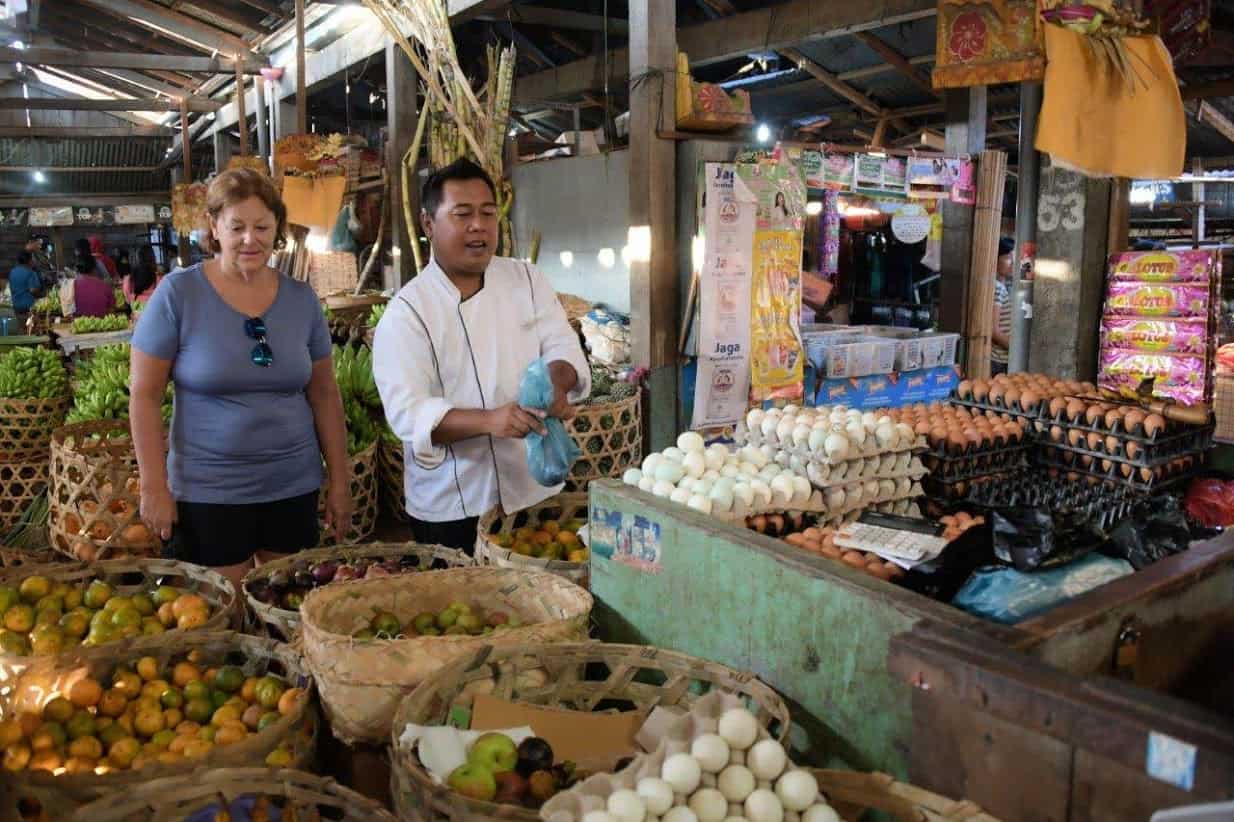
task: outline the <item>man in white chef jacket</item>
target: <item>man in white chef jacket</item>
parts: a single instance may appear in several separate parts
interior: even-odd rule
[[[589,395],[590,371],[578,339],[545,275],[527,262],[494,256],[498,233],[498,210],[493,182],[479,166],[464,158],[432,174],[423,186],[421,224],[433,248],[430,263],[391,300],[374,334],[373,371],[388,421],[405,448],[405,502],[417,542],[473,550],[478,517],[499,504],[508,514],[529,507],[561,491],[561,486],[543,487],[529,473],[523,438],[531,431],[543,432],[544,413],[521,408],[517,402],[520,380],[526,367],[538,357],[548,362],[557,400],[546,415],[566,419],[574,415],[571,405]]]

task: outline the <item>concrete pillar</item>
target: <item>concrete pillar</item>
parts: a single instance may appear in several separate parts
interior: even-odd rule
[[[295,133],[296,115],[295,104],[280,100],[275,108],[275,130],[276,140]]]
[[[215,169],[216,173],[221,172],[227,168],[232,153],[231,140],[230,136],[224,131],[217,131],[212,135]]]
[[[942,237],[939,324],[941,330],[964,334],[966,330],[968,283],[970,278],[974,208],[944,200],[942,204],[943,233]],[[949,89],[944,92],[945,120],[945,152],[950,155],[976,155],[985,148],[987,115],[987,95],[984,85],[969,88]]]
[[[189,264],[190,254],[190,235],[186,233],[173,232],[178,251],[178,265],[183,268]],[[170,169],[171,180],[173,187],[177,184],[183,181],[183,172],[180,167],[176,166]]]
[[[385,54],[387,89],[387,135],[385,160],[388,183],[388,212],[390,219],[392,254],[391,276],[382,284],[385,289],[398,288],[417,274],[413,246],[419,235],[419,190],[414,184],[409,195],[414,224],[408,227],[403,210],[403,189],[402,160],[414,138],[417,122],[418,77],[410,61],[400,48],[392,41],[387,44]]]
[[[1052,167],[1042,170],[1037,218],[1037,259],[1033,301],[1034,309],[1033,343],[1030,351],[1029,370],[1071,379],[1093,380],[1096,373],[1098,337],[1103,295],[1107,240],[1109,231],[1110,181],[1091,179],[1064,169]]]
[[[658,137],[658,131],[675,123],[676,8],[674,0],[633,0],[629,5],[629,75],[642,81],[630,84],[630,238],[631,326],[634,364],[649,368],[649,448],[661,450],[675,442],[679,405],[678,329],[680,320],[677,269],[675,141]]]

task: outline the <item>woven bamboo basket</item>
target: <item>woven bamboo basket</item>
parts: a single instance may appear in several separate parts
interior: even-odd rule
[[[410,518],[406,511],[404,488],[405,478],[405,458],[402,443],[391,442],[383,437],[379,442],[378,466],[379,476],[379,495],[382,511],[402,521],[409,521]]]
[[[365,741],[383,744],[390,735],[390,722],[399,701],[423,679],[450,662],[482,646],[577,641],[586,637],[593,600],[587,591],[559,577],[547,574],[486,567],[458,568],[370,580],[336,583],[310,592],[301,608],[301,635],[306,661],[313,674],[334,734],[346,742]],[[481,604],[485,610],[503,610],[521,619],[525,625],[482,636],[452,635],[358,642],[349,636],[380,609],[394,614],[404,624],[422,611],[438,612],[457,600]]]
[[[567,491],[586,491],[590,481],[596,479],[620,477],[627,468],[639,466],[642,457],[641,392],[638,388],[631,397],[613,403],[578,407],[576,416],[568,423],[568,429],[583,454],[574,464],[565,485]]]
[[[813,770],[821,790],[835,810],[846,820],[860,820],[871,810],[881,811],[900,822],[999,822],[969,800],[952,800],[910,784],[898,782],[888,774],[838,770]]]
[[[127,421],[97,421],[65,426],[57,429],[52,438],[50,474],[49,523],[53,547],[70,556],[87,561],[133,556],[155,556],[161,550],[159,542],[139,519],[140,491],[137,461]]]
[[[16,462],[0,462],[0,539],[16,526],[29,506],[42,494],[46,491],[49,478],[49,463],[46,457],[30,461]]]
[[[164,666],[193,650],[200,652],[202,665],[236,664],[249,676],[275,674],[309,694],[289,713],[238,742],[215,748],[204,757],[173,763],[151,762],[136,770],[55,775],[45,771],[0,771],[0,818],[14,818],[19,802],[24,808],[36,803],[49,819],[65,819],[81,805],[108,796],[131,792],[135,787],[163,777],[204,774],[216,768],[263,765],[268,754],[283,743],[291,747],[294,767],[306,767],[311,763],[315,749],[318,723],[312,698],[313,682],[299,655],[288,646],[268,639],[248,636],[229,631],[193,632],[185,635],[140,637],[82,652],[67,664],[60,658],[41,662],[25,671],[2,706],[2,714],[41,711],[44,705],[85,675],[104,681],[121,665],[149,655]]]
[[[53,563],[64,558],[51,551],[49,547],[35,550],[20,548],[0,547],[0,571]]]
[[[169,585],[201,596],[210,605],[210,617],[195,633],[225,630],[239,623],[241,609],[238,595],[232,582],[217,572],[204,567],[172,560],[127,558],[88,563],[79,562],[25,563],[0,570],[0,584],[15,586],[28,577],[38,575],[47,577],[52,583],[81,584],[97,579],[109,583],[118,595],[131,595],[161,585]],[[21,672],[46,657],[18,656],[0,653],[0,693]],[[50,659],[71,658],[84,649],[72,648]],[[98,647],[103,650],[121,648],[121,640]],[[167,631],[171,637],[182,637],[191,632]]]
[[[584,587],[589,585],[590,563],[538,558],[518,553],[501,545],[498,540],[502,537],[513,537],[515,530],[549,520],[558,521],[572,519],[588,520],[589,510],[587,494],[563,493],[515,514],[507,515],[498,507],[483,515],[478,522],[475,558],[483,564],[522,570],[541,571],[558,575]]]
[[[591,302],[580,297],[567,293],[559,292],[557,296],[559,302],[565,311],[568,321],[577,334],[582,334],[580,320],[594,307]]]
[[[410,568],[418,571],[473,566],[476,562],[463,552],[441,546],[423,545],[414,542],[398,543],[380,542],[356,545],[331,546],[299,552],[293,555],[260,565],[248,573],[243,580],[244,597],[250,613],[255,617],[254,626],[261,624],[269,635],[289,640],[298,632],[300,625],[300,612],[263,602],[250,593],[250,585],[259,580],[266,580],[275,571],[309,567],[324,560],[335,559],[348,564],[360,559],[377,560],[392,558],[409,560]]]
[[[686,711],[703,694],[717,690],[741,697],[769,733],[784,741],[791,725],[788,707],[776,692],[751,674],[673,651],[645,646],[593,642],[494,647],[485,646],[430,676],[400,704],[393,723],[392,800],[400,818],[427,822],[475,820],[540,820],[539,812],[521,807],[471,800],[433,782],[413,751],[398,742],[403,728],[409,723],[424,725],[446,725],[455,707],[469,708],[476,693],[491,693],[499,697],[543,707],[577,711],[608,710],[616,703],[645,715],[656,707]]]
[[[63,424],[71,401],[69,396],[54,398],[0,398],[0,462],[28,462],[37,459],[46,460],[54,430]]]
[[[357,284],[359,273],[356,255],[350,251],[332,252],[310,252],[309,267],[309,282],[318,295],[333,293],[341,289],[354,289]]]
[[[351,822],[394,822],[395,817],[380,804],[336,782],[332,779],[297,770],[264,768],[222,768],[188,776],[169,777],[138,786],[126,793],[107,797],[83,806],[70,818],[70,822],[179,822],[218,807],[222,800],[230,805],[238,798],[251,795],[266,797],[276,807],[282,807],[284,820],[289,818],[287,807],[294,808],[297,819],[347,820]]]
[[[350,486],[355,505],[350,524],[343,542],[350,544],[361,543],[372,534],[375,527],[378,509],[377,456],[377,442],[351,457],[351,475]],[[319,497],[318,509],[320,527],[324,530],[325,494],[323,485],[323,492]],[[325,535],[329,539],[333,535]]]

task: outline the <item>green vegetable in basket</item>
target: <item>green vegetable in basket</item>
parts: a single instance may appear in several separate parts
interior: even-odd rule
[[[386,309],[386,304],[379,304],[372,307],[367,318],[366,324],[368,328],[376,328],[376,327],[384,314]]]
[[[114,306],[116,310],[123,309],[127,304],[127,300],[121,288],[113,288],[114,302]]]
[[[103,317],[79,317],[72,322],[72,332],[76,334],[91,333],[98,333],[118,331],[128,329],[129,321],[126,316],[118,314],[110,314]]]
[[[11,398],[52,398],[68,394],[68,376],[58,353],[51,349],[18,347],[0,357],[0,397]]]

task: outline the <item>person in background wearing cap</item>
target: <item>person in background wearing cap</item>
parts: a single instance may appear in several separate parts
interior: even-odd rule
[[[1013,268],[1014,241],[1004,236],[999,243],[994,293],[993,318],[991,341],[991,375],[1006,373],[1008,368],[1008,356],[1012,309],[1011,292],[1011,275]]]

